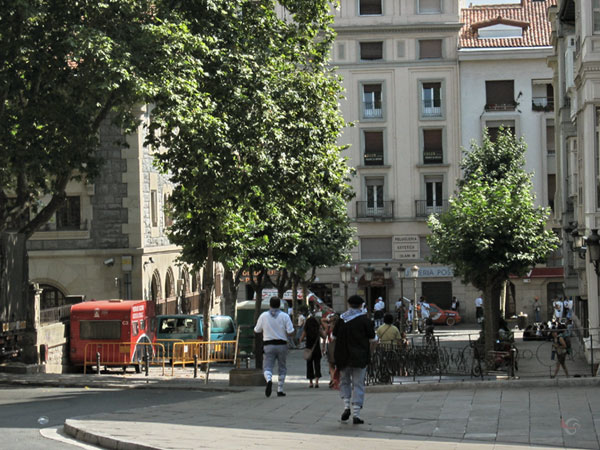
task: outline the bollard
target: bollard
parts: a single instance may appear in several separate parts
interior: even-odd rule
[[[144,356],[145,376],[148,377],[149,375],[149,360],[148,347],[146,346],[144,346]]]
[[[194,378],[197,378],[198,366],[198,356],[196,352],[194,355]]]
[[[100,375],[100,363],[101,357],[100,352],[97,352],[96,355],[96,360],[97,366],[96,364],[97,370],[97,374]]]
[[[437,337],[433,338],[437,340],[437,349],[436,347],[437,359],[438,368],[439,378],[439,382],[441,382],[442,374],[442,370],[440,358],[440,353],[439,355],[440,350],[439,337],[438,335]]]

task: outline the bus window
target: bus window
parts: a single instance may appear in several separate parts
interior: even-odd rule
[[[137,336],[139,333],[139,325],[138,321],[133,321],[132,324],[132,336]]]
[[[230,317],[215,317],[211,319],[211,332],[218,333],[231,333],[235,332],[233,322]]]
[[[119,320],[110,321],[86,320],[80,320],[80,339],[85,340],[119,339],[121,338],[121,321]]]

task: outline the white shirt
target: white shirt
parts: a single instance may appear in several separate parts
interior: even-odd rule
[[[256,325],[254,329],[255,333],[263,333],[263,341],[276,340],[280,340],[287,341],[289,334],[293,333],[294,329],[292,322],[288,314],[284,312],[281,312],[274,318],[269,311],[264,311],[259,317]]]
[[[297,326],[299,327],[303,327],[305,323],[306,318],[305,317],[303,314],[299,314],[298,318],[297,319]]]
[[[429,318],[430,314],[430,305],[426,302],[422,302],[421,305],[421,317],[424,318]]]
[[[402,301],[398,301],[395,303],[395,307],[397,311],[398,310],[402,307],[403,303]]]
[[[375,304],[374,309],[376,311],[380,311],[384,309],[385,307],[385,303],[381,300]]]
[[[477,297],[475,300],[475,306],[478,307],[482,307],[483,303],[483,301],[481,297]]]

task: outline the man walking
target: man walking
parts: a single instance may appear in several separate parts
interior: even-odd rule
[[[353,295],[348,300],[349,309],[341,315],[334,328],[333,333],[335,340],[334,361],[340,372],[340,394],[344,404],[344,409],[340,419],[344,422],[353,414],[353,424],[361,424],[365,422],[359,417],[364,401],[364,385],[367,365],[369,361],[371,344],[375,338],[375,333],[372,325],[366,314],[361,308],[364,301],[359,295]]]
[[[383,297],[378,297],[376,302],[374,306],[374,312],[375,328],[377,328],[383,324],[383,318],[385,311],[385,304],[382,298]]]
[[[284,382],[287,370],[286,365],[286,359],[288,351],[287,344],[288,336],[292,336],[294,332],[294,328],[289,315],[280,309],[281,302],[279,298],[275,296],[270,298],[270,309],[261,314],[254,329],[255,333],[263,333],[264,367],[264,376],[266,381],[265,396],[270,397],[272,390],[272,377],[274,364],[277,359],[278,366],[278,383],[277,396],[282,397],[286,395],[283,391]]]
[[[475,300],[476,315],[477,323],[481,323],[482,322],[484,317],[483,306],[483,300],[481,296],[478,296]]]

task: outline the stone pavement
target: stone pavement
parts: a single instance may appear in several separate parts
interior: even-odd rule
[[[193,401],[70,419],[65,422],[65,431],[79,440],[107,448],[130,449],[181,449],[204,448],[237,449],[252,447],[287,449],[306,448],[364,448],[378,446],[403,449],[461,449],[583,448],[600,449],[600,377],[565,378],[560,371],[558,379],[527,377],[517,380],[444,379],[430,378],[417,383],[406,380],[401,384],[368,387],[365,406],[363,410],[364,426],[340,423],[342,407],[338,392],[327,389],[328,377],[323,378],[321,389],[308,389],[305,377],[305,363],[299,350],[291,350],[288,359],[287,397],[265,398],[263,387],[228,387],[229,365],[212,365],[208,382],[193,378],[191,369],[176,371],[176,377],[162,376],[159,369],[153,368],[149,377],[131,372],[125,375],[116,372],[102,375],[0,374],[0,383],[54,386],[77,386],[89,388],[152,388],[160,396],[168,395],[170,389],[184,389],[221,391],[208,401]],[[540,358],[545,365],[547,357],[545,350]],[[326,372],[324,360],[321,368]]]

